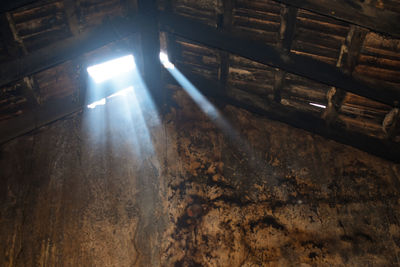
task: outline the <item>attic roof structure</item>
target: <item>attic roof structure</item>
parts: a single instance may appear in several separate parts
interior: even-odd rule
[[[38,1],[1,1],[0,83],[1,89],[0,142],[4,142],[81,109],[84,103],[86,72],[81,70],[90,62],[102,59],[98,57],[132,51],[141,58],[143,75],[152,77],[146,80],[154,91],[152,95],[163,102],[173,81],[157,60],[161,41],[170,59],[203,94],[223,104],[231,104],[288,124],[355,147],[396,162],[400,159],[399,111],[400,91],[400,3],[396,0],[362,1],[267,0],[247,1],[243,0],[161,1],[90,0]]]
[[[400,0],[35,0],[2,0],[0,6],[0,266],[230,266],[398,266],[400,262]]]

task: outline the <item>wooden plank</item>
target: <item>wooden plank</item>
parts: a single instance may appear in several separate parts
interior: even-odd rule
[[[274,1],[306,10],[330,17],[367,28],[371,30],[399,38],[400,36],[400,14],[386,10],[382,10],[372,6],[368,1],[342,0],[274,0]]]
[[[167,12],[160,13],[160,23],[165,30],[188,39],[216,48],[227,51],[260,63],[279,68],[288,72],[308,78],[328,85],[337,87],[356,94],[393,106],[395,102],[400,100],[400,90],[397,88],[380,88],[374,87],[355,79],[334,66],[303,55],[291,54],[288,55],[281,50],[256,40],[252,40],[246,35],[234,33],[228,33],[187,18]]]
[[[37,2],[37,0],[2,0],[0,4],[0,13],[4,13],[26,5],[35,2]]]
[[[291,49],[294,36],[295,32],[296,26],[297,8],[293,7],[287,7],[283,9],[281,16],[281,45],[282,49],[289,52]]]
[[[221,14],[222,17],[221,22],[218,26],[219,29],[229,32],[231,31],[233,22],[233,13],[235,2],[232,0],[225,0],[227,1],[223,1],[223,14]],[[221,87],[226,89],[226,85],[228,80],[230,64],[230,60],[229,53],[225,51],[220,51],[221,64],[220,69],[220,74],[219,72]]]
[[[128,36],[138,30],[138,18],[120,18],[105,22],[104,24],[94,29],[71,38],[56,43],[13,61],[0,64],[0,87],[24,77],[31,75],[49,68],[62,63],[66,61],[77,57],[83,54],[101,47],[110,43]]]
[[[353,147],[374,155],[397,163],[400,162],[400,144],[363,135],[359,133],[347,131],[339,128],[333,128],[327,127],[326,122],[322,119],[305,112],[288,108],[273,102],[264,101],[265,105],[261,107],[236,99],[226,94],[219,82],[206,79],[204,77],[190,73],[184,70],[180,70],[188,80],[192,82],[201,93],[208,97],[214,98],[218,101],[245,109],[257,114],[264,116],[270,119],[280,121],[294,127],[299,128]],[[245,92],[249,98],[254,97],[259,104],[259,96],[251,96],[251,94]]]

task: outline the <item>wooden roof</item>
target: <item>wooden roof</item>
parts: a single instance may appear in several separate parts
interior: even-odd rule
[[[361,1],[271,0],[162,0],[158,1],[132,0],[45,0],[39,1],[2,1],[0,11],[1,36],[0,47],[0,143],[4,142],[71,113],[81,110],[85,101],[86,77],[85,65],[131,50],[139,59],[141,69],[155,96],[168,94],[168,87],[175,82],[161,69],[158,61],[159,35],[171,61],[204,93],[219,102],[238,106],[307,130],[394,161],[400,161],[400,0]]]

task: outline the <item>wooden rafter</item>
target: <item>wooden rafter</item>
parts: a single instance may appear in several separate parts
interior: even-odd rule
[[[294,37],[296,25],[297,12],[298,12],[297,8],[293,7],[284,7],[282,11],[281,18],[281,48],[286,51],[290,52],[292,45]]]
[[[393,106],[395,101],[400,101],[400,91],[395,88],[377,88],[350,76],[334,66],[316,60],[303,55],[287,54],[277,48],[256,40],[251,41],[242,34],[225,32],[178,15],[162,12],[160,17],[162,26],[171,32],[194,41],[239,55],[258,62],[282,69],[289,72],[315,80],[389,105]],[[0,87],[4,85],[56,65],[87,52],[124,37],[138,30],[139,19],[116,19],[88,32],[42,49],[14,61],[0,64]],[[118,27],[118,34],[113,30]]]
[[[379,9],[369,4],[368,1],[342,0],[274,0],[274,1],[299,8],[305,9],[316,13],[354,24],[370,29],[374,31],[389,35],[396,37],[400,37],[400,15],[391,11]]]
[[[219,29],[229,32],[231,31],[233,20],[233,11],[235,3],[233,0],[225,0],[227,1],[223,1],[223,13],[221,14],[222,18],[218,26]],[[225,51],[220,51],[221,62],[220,73],[220,78],[221,88],[225,89],[228,80],[230,64],[229,53]]]
[[[395,102],[400,100],[400,90],[393,88],[379,88],[373,87],[352,77],[336,67],[303,55],[287,54],[277,48],[256,40],[250,41],[244,34],[230,33],[225,32],[203,24],[199,22],[174,14],[163,12],[160,16],[160,21],[165,30],[193,41],[201,43],[205,45],[230,52],[257,62],[279,68],[291,73],[305,77],[335,87],[393,106]]]

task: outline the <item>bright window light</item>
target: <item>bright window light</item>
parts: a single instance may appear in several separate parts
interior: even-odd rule
[[[135,68],[135,63],[133,55],[129,55],[118,58],[96,65],[91,66],[87,68],[89,75],[93,78],[96,83],[101,83],[107,80],[109,80],[115,77],[128,72]]]
[[[170,69],[174,69],[175,67],[169,60],[168,55],[164,52],[160,52],[159,56],[160,58],[161,63],[163,64],[165,68]]]
[[[309,104],[313,106],[325,109],[326,107],[326,106],[321,104],[313,103],[310,102]]]
[[[133,86],[131,86],[127,88],[119,91],[107,97],[108,98],[119,97],[123,97],[128,96],[126,95],[132,92],[133,92]]]
[[[95,106],[105,105],[106,103],[106,98],[102,98],[101,100],[94,102],[86,106],[91,109],[93,109],[97,107]]]

